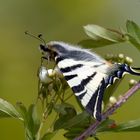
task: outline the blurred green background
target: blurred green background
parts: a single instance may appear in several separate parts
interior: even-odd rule
[[[38,50],[38,46],[40,42],[36,40],[29,37],[25,36],[24,32],[28,30],[33,33],[36,34],[42,33],[47,41],[52,40],[61,40],[66,42],[75,43],[79,42],[81,40],[86,38],[82,26],[93,23],[106,27],[119,29],[121,27],[125,28],[125,23],[127,19],[133,20],[140,25],[140,20],[139,16],[140,10],[140,0],[108,0],[106,1],[100,0],[41,0],[0,0],[0,70],[0,98],[3,98],[14,104],[18,101],[22,102],[27,106],[35,101],[37,94],[37,70],[39,66],[40,62],[40,54]],[[16,120],[12,119],[0,119],[0,140],[7,140],[11,139],[24,140],[24,130],[22,124]],[[121,107],[113,117],[117,122],[130,120],[135,119],[140,117],[139,101],[140,97],[139,93],[131,98],[123,107]],[[128,44],[118,44],[120,45],[111,46],[94,50],[99,54],[104,55],[107,53],[123,53],[133,58],[134,62],[133,65],[140,66],[139,60],[140,58],[140,53],[133,47]],[[136,133],[110,133],[99,136],[101,140],[121,140],[128,139],[126,140],[136,139],[136,140],[140,138],[140,133],[138,132]],[[122,93],[128,89],[127,80],[135,77],[131,76],[126,76],[125,80],[122,87],[120,87],[119,92],[123,92]],[[58,134],[52,139],[55,140],[60,139],[64,139],[63,136]]]

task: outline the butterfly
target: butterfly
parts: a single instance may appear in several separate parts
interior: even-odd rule
[[[135,71],[135,69],[140,69],[138,68],[133,68],[126,64],[112,63],[109,62],[95,53],[89,50],[82,48],[79,46],[68,44],[63,42],[55,41],[50,41],[49,43],[40,45],[40,49],[42,53],[44,58],[55,61],[56,64],[63,75],[68,84],[85,109],[86,109],[89,114],[99,121],[103,120],[102,119],[102,104],[104,93],[106,89],[107,88],[114,83],[115,80],[118,79],[122,78],[124,74],[129,73],[135,75],[140,75],[140,73]]]
[[[109,62],[95,53],[90,51],[91,50],[84,49],[78,46],[71,45],[63,42],[52,41],[44,45],[40,44],[40,49],[46,58],[54,60],[60,71],[63,75],[68,84],[76,96],[84,107],[93,117],[99,121],[101,121],[102,117],[101,113],[102,107],[103,96],[106,88],[114,83],[115,80],[118,79],[122,78],[124,74],[128,73],[136,75],[140,75],[140,73],[139,73],[134,70],[136,68],[132,68],[126,64],[112,63]]]

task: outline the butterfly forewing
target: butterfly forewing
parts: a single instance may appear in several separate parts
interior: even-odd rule
[[[106,74],[102,73],[97,71],[95,67],[94,68],[95,63],[90,62],[86,63],[85,61],[78,61],[74,60],[71,58],[67,59],[69,58],[64,59],[64,57],[61,61],[57,61],[57,64],[60,70],[63,74],[69,85],[75,94],[82,104],[90,114],[94,116],[96,119],[100,120],[101,116],[101,109],[102,99],[104,91],[105,88],[101,88],[103,84],[101,84],[104,79],[106,76]],[[56,60],[59,59],[60,60],[60,55],[59,58],[56,58]],[[104,86],[105,87],[105,83]]]

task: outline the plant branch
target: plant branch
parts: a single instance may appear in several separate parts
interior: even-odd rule
[[[84,140],[90,136],[91,135],[92,135],[96,134],[96,130],[99,125],[108,117],[111,115],[122,105],[137,91],[140,89],[140,82],[139,82],[135,85],[125,93],[122,97],[123,98],[121,98],[112,106],[105,112],[102,114],[102,121],[97,121],[97,120],[87,129],[79,136],[74,139],[75,140]]]

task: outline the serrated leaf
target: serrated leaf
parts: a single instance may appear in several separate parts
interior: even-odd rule
[[[7,116],[12,117],[20,120],[24,120],[23,119],[19,113],[11,103],[7,102],[7,101],[0,98],[0,113],[1,111],[0,115],[2,115],[0,117],[6,117],[4,116],[9,117]]]
[[[50,140],[55,136],[56,132],[49,132],[45,134],[41,139],[42,140]]]
[[[137,40],[140,40],[140,29],[138,25],[134,22],[130,20],[127,20],[126,24],[127,32]]]
[[[111,43],[116,43],[121,42],[125,40],[123,37],[123,34],[122,34],[117,31],[112,30],[110,29],[106,29],[102,27],[97,25],[92,24],[90,25],[84,26],[84,29],[87,35],[92,38],[92,39],[98,41],[96,40],[105,41],[109,41]]]

